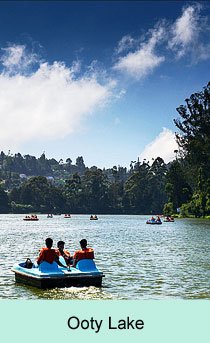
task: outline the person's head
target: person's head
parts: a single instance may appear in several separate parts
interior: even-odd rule
[[[82,239],[80,242],[80,245],[82,249],[87,247],[87,240],[86,239]]]
[[[51,238],[47,238],[45,241],[47,248],[51,248],[53,244],[53,240]]]
[[[63,241],[58,241],[57,246],[59,250],[63,250],[64,248],[65,242]]]

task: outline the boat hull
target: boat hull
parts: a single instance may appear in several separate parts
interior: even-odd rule
[[[146,224],[155,225],[161,225],[163,223],[161,222],[151,222],[147,221]]]
[[[58,287],[59,288],[77,286],[77,287],[84,286],[91,286],[102,287],[102,279],[105,275],[97,269],[93,260],[82,260],[78,262],[76,269],[72,267],[69,271],[67,268],[59,267],[55,261],[51,264],[45,262],[41,262],[40,266],[34,267],[29,269],[24,267],[24,263],[16,264],[13,266],[12,270],[15,274],[15,282],[20,283],[43,289],[54,288]]]
[[[29,218],[25,218],[22,220],[27,221],[38,221],[40,219],[38,218],[33,219]]]
[[[35,287],[42,289],[58,288],[71,287],[93,286],[97,287],[101,287],[102,285],[102,277],[104,276],[97,276],[79,277],[59,278],[51,278],[47,279],[47,278],[44,279],[31,277],[20,273],[15,272],[15,280],[16,282]]]

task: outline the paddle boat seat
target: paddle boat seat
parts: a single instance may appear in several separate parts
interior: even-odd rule
[[[50,263],[43,261],[38,267],[40,272],[45,273],[52,273],[59,272],[58,264],[56,262]]]
[[[98,270],[96,266],[94,261],[91,259],[84,259],[79,261],[78,261],[76,265],[76,269],[77,269],[83,272],[98,272]]]

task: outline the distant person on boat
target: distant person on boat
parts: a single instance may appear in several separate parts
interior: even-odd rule
[[[40,251],[40,252],[39,256],[37,260],[37,264],[40,265],[40,263],[44,262],[44,261],[49,263],[51,264],[55,261],[59,266],[64,267],[65,267],[59,260],[59,258],[55,250],[56,249],[52,249],[53,241],[51,238],[47,238],[45,241],[46,245],[46,247],[42,248]]]
[[[161,220],[159,216],[157,216],[156,222],[161,222]]]
[[[58,250],[57,248],[56,253],[58,257],[61,256],[63,257],[65,261],[67,266],[70,266],[73,262],[73,258],[71,256],[69,251],[65,249],[64,248],[65,242],[63,241],[59,241],[57,244]]]
[[[97,215],[91,215],[90,218],[90,220],[98,220],[98,219]]]
[[[94,252],[92,248],[88,248],[87,245],[87,241],[86,239],[82,239],[80,242],[81,250],[79,250],[75,251],[73,258],[73,267],[75,267],[78,261],[82,260],[83,259],[94,259]]]

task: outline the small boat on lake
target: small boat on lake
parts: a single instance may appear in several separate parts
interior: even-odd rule
[[[156,219],[153,217],[145,222],[147,223],[146,224],[158,225],[162,224],[162,222],[159,216],[158,215]]]
[[[148,220],[147,219],[146,224],[150,224],[155,225],[155,224],[158,225],[162,224],[162,221],[158,221],[154,220],[156,221]]]
[[[49,214],[48,213],[47,218],[53,218],[53,214]]]
[[[164,221],[165,222],[174,222],[174,218],[173,217],[169,217],[169,216],[165,218]]]
[[[64,218],[71,218],[71,215],[70,214],[66,214],[65,213]]]
[[[91,215],[90,218],[90,220],[98,220],[98,219],[97,215]]]
[[[25,221],[37,221],[40,219],[35,215],[27,216],[26,214],[25,218],[22,219]]]
[[[12,268],[12,270],[15,274],[15,278],[16,282],[44,289],[59,287],[59,288],[75,286],[92,286],[101,287],[104,274],[98,270],[93,260],[88,259],[84,259],[77,262],[76,268],[72,267],[68,270],[67,268],[61,267],[55,262],[51,264],[47,262],[43,262],[38,266],[32,266],[32,268],[26,268],[25,262],[15,264]]]

